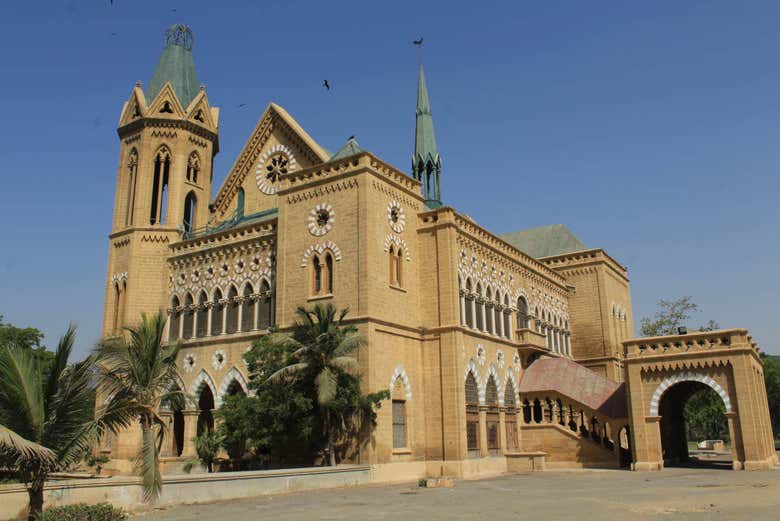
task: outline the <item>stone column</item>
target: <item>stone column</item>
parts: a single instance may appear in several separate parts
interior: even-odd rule
[[[502,407],[499,411],[499,445],[502,451],[502,452],[506,452],[508,446],[507,442],[506,429],[506,415],[505,411]]]
[[[480,406],[479,411],[479,426],[480,434],[479,438],[480,444],[480,457],[487,457],[489,453],[487,443],[486,409],[484,407]]]
[[[160,411],[159,415],[167,429],[164,433],[164,436],[159,457],[172,457],[173,455],[173,413],[170,411]]]
[[[199,412],[201,411],[188,409],[182,411],[184,422],[184,429],[182,457],[186,457],[191,458],[196,456],[196,453],[193,439],[197,436],[197,425]]]

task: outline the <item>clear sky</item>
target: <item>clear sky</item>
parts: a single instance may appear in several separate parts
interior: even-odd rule
[[[215,188],[219,186],[269,101],[283,105],[320,144],[334,151],[353,133],[363,147],[408,173],[413,140],[417,57],[410,40],[425,37],[423,56],[443,168],[443,199],[496,233],[563,222],[590,247],[603,247],[630,270],[635,323],[653,313],[657,299],[691,295],[701,307],[691,326],[714,320],[724,327],[748,327],[766,352],[780,354],[778,205],[780,154],[780,2],[651,2],[376,2],[226,1],[37,1],[0,3],[0,222],[4,223],[0,248],[0,314],[15,325],[41,327],[52,347],[71,319],[79,325],[78,350],[83,355],[99,337],[119,142],[115,131],[120,110],[137,79],[148,84],[162,48],[164,28],[179,21],[193,28],[196,67],[212,104],[221,107],[220,152],[215,161]],[[328,78],[330,94],[320,86]]]

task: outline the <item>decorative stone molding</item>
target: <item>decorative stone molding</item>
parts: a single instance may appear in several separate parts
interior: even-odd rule
[[[397,378],[401,378],[404,385],[405,391],[405,395],[407,400],[412,400],[412,393],[411,388],[407,374],[402,364],[399,364],[395,369],[392,376],[391,376],[389,389],[392,394]]]
[[[183,358],[182,367],[187,373],[191,373],[195,370],[197,363],[197,357],[195,353],[189,353]]]
[[[515,372],[519,372],[522,368],[522,360],[519,354],[519,353],[516,352],[513,357],[513,361],[512,365]]]
[[[505,356],[502,350],[498,349],[496,354],[497,358],[497,364],[499,369],[500,369],[504,368],[505,364]]]
[[[307,227],[310,234],[319,237],[325,235],[333,228],[335,221],[335,213],[333,208],[330,204],[320,203],[315,206],[310,212],[308,218]]]
[[[515,396],[515,401],[519,403],[518,391],[518,387],[516,377],[512,371],[507,371],[507,377],[504,385],[506,390],[511,385],[512,392]],[[501,396],[502,404],[504,397],[503,399],[504,392]]]
[[[659,416],[659,409],[660,401],[664,393],[671,387],[679,383],[692,381],[702,383],[710,387],[720,396],[724,403],[727,414],[733,411],[728,394],[714,379],[704,374],[691,372],[686,372],[670,376],[663,380],[656,389],[650,400],[649,416]]]
[[[307,267],[309,259],[314,253],[324,254],[327,249],[333,254],[335,261],[340,261],[342,258],[341,249],[333,242],[328,240],[323,243],[314,244],[309,246],[302,256],[301,267]]]
[[[407,261],[411,261],[411,257],[409,249],[407,245],[406,241],[399,237],[392,234],[388,234],[385,238],[384,243],[384,251],[389,253],[390,246],[394,245],[398,248],[404,249],[403,250]]]
[[[112,284],[118,284],[118,283],[126,281],[128,277],[128,272],[123,272],[119,273],[116,273],[111,276],[111,280]]]
[[[214,401],[219,402],[214,404],[219,407],[222,403],[232,382],[236,381],[240,386],[246,395],[251,396],[252,394],[249,389],[247,381],[241,373],[236,367],[232,367],[223,378],[218,389],[218,394]]]
[[[486,352],[485,348],[481,344],[477,344],[476,349],[476,354],[479,365],[485,365],[486,361]]]
[[[498,372],[495,365],[491,363],[488,368],[486,376],[482,384],[483,385],[482,392],[482,400],[484,403],[484,397],[486,393],[486,386],[490,376],[493,376],[494,381],[496,385],[498,402],[499,406],[503,406],[504,402],[503,389],[503,382],[499,377]]]
[[[396,233],[403,233],[406,223],[406,218],[404,210],[398,201],[392,200],[389,204],[387,210],[387,217],[390,228]]]
[[[208,386],[216,402],[218,399],[217,389],[210,375],[203,368],[201,371],[192,383],[190,387],[189,393],[194,399],[196,401],[203,387],[204,386]]]
[[[214,369],[218,371],[225,367],[227,363],[227,355],[223,349],[219,349],[214,352],[212,356],[212,365]]]

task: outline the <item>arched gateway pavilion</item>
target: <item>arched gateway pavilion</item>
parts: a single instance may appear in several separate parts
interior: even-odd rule
[[[285,109],[274,103],[256,108],[258,120],[229,171],[216,173],[223,182],[213,191],[215,156],[219,151],[220,113],[198,80],[193,53],[194,37],[185,25],[169,28],[159,63],[146,89],[136,83],[121,108],[118,129],[119,160],[105,292],[103,335],[121,334],[123,327],[136,324],[142,313],[167,312],[166,340],[183,345],[177,360],[181,389],[190,394],[184,409],[160,411],[170,426],[162,455],[165,470],[175,471],[195,455],[193,438],[219,421],[214,412],[232,393],[252,394],[244,353],[272,327],[288,332],[294,324],[296,307],[322,303],[350,309],[349,319],[368,340],[358,355],[364,392],[391,391],[390,401],[379,410],[372,442],[360,447],[349,461],[371,465],[375,480],[396,481],[435,476],[485,476],[528,469],[595,466],[656,469],[687,454],[681,423],[681,403],[698,388],[711,387],[725,401],[735,468],[765,468],[775,463],[760,359],[744,329],[635,340],[628,270],[604,250],[587,246],[563,225],[557,224],[497,235],[446,202],[447,175],[436,143],[430,99],[422,66],[416,71],[417,97],[410,88],[408,134],[413,163],[405,173],[350,139],[333,153],[318,143]],[[100,444],[117,472],[131,472],[140,441],[139,428],[133,426]],[[524,197],[533,197],[533,176],[517,179],[517,222],[505,222],[503,229],[525,226]],[[469,196],[491,197],[490,169],[480,172]],[[261,96],[279,96],[271,80],[260,87]],[[229,456],[239,457],[243,446],[237,443]]]

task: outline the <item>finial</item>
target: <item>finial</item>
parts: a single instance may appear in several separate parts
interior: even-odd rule
[[[135,86],[140,88],[142,85],[142,84],[141,80],[137,80],[136,84],[135,85]]]
[[[201,84],[199,90],[201,91],[205,91],[205,85],[203,84]]]
[[[194,43],[194,37],[192,31],[185,24],[175,24],[168,28],[165,33],[165,43],[166,47],[173,45],[184,47],[186,50],[191,51]]]

